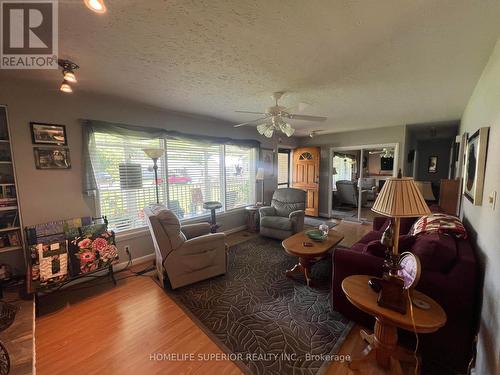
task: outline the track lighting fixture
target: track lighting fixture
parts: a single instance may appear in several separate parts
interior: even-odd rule
[[[59,59],[58,64],[62,69],[63,79],[63,83],[61,84],[60,91],[67,93],[71,93],[73,91],[69,83],[77,83],[77,79],[74,71],[80,67],[78,65],[68,60]]]

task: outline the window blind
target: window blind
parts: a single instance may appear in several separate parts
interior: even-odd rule
[[[158,181],[154,180],[153,162],[142,150],[146,148],[154,148],[163,147],[163,139],[143,139],[136,137],[95,133],[90,146],[90,154],[98,189],[98,203],[100,212],[108,217],[110,228],[120,231],[142,227],[146,225],[143,212],[145,206],[156,201],[155,183],[159,183],[160,200],[164,201],[165,194],[164,189],[164,158],[158,159]]]
[[[290,158],[289,155],[290,155],[289,151],[285,152],[278,152],[278,187],[289,187],[289,162]]]
[[[168,207],[173,210],[180,219],[196,217],[208,213],[203,208],[203,202],[210,201],[221,201],[221,194],[222,188],[221,179],[222,175],[221,170],[221,156],[224,145],[209,145],[199,142],[167,139],[166,144],[167,165],[168,177]]]
[[[351,161],[352,159],[335,155],[333,159],[333,166],[336,170],[337,174],[332,176],[333,178],[333,189],[336,190],[336,181],[346,180],[351,181],[352,179],[352,174],[353,170]]]
[[[232,145],[225,145],[225,189],[226,193],[225,202],[225,209],[229,210],[251,204],[255,202],[255,174],[256,170],[255,165],[256,154],[255,149],[240,147]]]

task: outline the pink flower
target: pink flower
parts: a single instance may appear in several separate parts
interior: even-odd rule
[[[88,248],[89,248],[92,243],[92,241],[90,239],[86,238],[78,243],[79,248],[83,249]]]
[[[113,245],[109,245],[99,251],[101,258],[104,262],[111,260],[117,257],[117,250],[115,246]]]
[[[105,248],[108,244],[106,240],[102,238],[98,238],[94,240],[92,244],[92,248],[97,251],[101,252],[101,250]]]
[[[86,263],[93,262],[95,258],[95,254],[94,253],[89,251],[85,251],[85,252],[79,254],[81,264],[82,263]]]

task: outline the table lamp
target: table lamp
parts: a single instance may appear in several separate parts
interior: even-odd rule
[[[403,288],[403,280],[397,275],[399,267],[398,263],[399,259],[399,248],[400,218],[411,217],[417,217],[430,214],[430,211],[413,178],[401,177],[401,171],[397,178],[389,178],[385,183],[372,208],[374,212],[391,218],[391,223],[388,231],[392,230],[392,253],[388,260],[386,260],[385,267],[389,270],[384,275],[381,284],[382,288],[379,295],[378,302],[380,306],[386,307],[402,313],[406,313],[406,301]]]
[[[157,160],[164,154],[165,150],[162,148],[147,148],[143,149],[143,151],[148,157],[152,159],[154,164],[153,166],[155,178],[156,198],[156,203],[159,204],[159,199],[158,178],[158,172]]]
[[[258,168],[255,177],[256,181],[261,181],[261,193],[262,205],[264,205],[264,168]],[[258,206],[260,202],[257,202],[257,204]]]

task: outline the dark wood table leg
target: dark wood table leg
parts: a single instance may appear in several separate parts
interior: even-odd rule
[[[311,286],[312,282],[311,273],[311,263],[308,258],[305,258],[301,257],[300,259],[299,257],[299,263],[295,265],[292,269],[286,271],[286,273],[285,273],[287,277],[292,277],[294,273],[299,273],[304,275],[306,282],[307,286]]]

